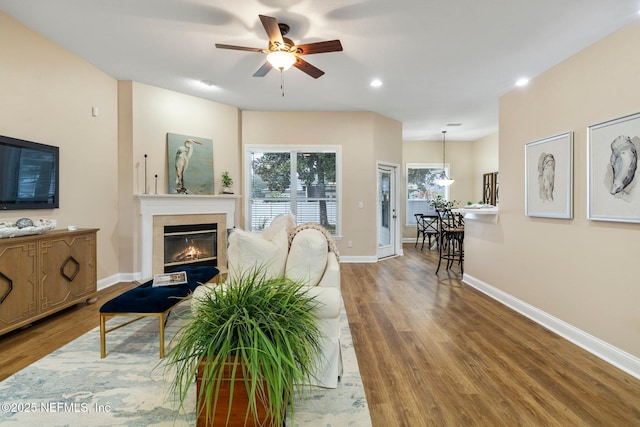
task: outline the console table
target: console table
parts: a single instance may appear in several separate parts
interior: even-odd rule
[[[37,235],[0,239],[0,335],[21,327],[82,301],[94,302],[97,291],[96,252],[96,234],[99,229],[81,229],[73,231],[56,230]]]

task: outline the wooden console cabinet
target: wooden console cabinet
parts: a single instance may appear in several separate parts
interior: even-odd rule
[[[97,292],[96,265],[96,237],[97,229],[80,229],[74,231],[56,230],[37,235],[0,239],[0,335],[23,326],[67,307],[83,301],[92,302]]]

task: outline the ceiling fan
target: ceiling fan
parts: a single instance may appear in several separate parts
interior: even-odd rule
[[[279,23],[275,18],[262,15],[258,15],[261,21],[269,38],[268,49],[263,49],[215,43],[216,48],[255,52],[267,54],[267,61],[252,75],[255,77],[263,77],[273,68],[283,71],[293,66],[306,73],[316,79],[322,76],[324,72],[316,67],[305,61],[300,56],[305,55],[338,51],[343,50],[340,40],[334,40],[304,44],[300,45],[295,45],[291,39],[284,37],[288,32],[290,28],[287,24]]]

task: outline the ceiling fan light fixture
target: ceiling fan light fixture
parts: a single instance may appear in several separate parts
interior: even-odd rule
[[[296,61],[296,57],[293,53],[284,51],[275,51],[267,54],[267,61],[275,68],[284,71],[290,68]]]

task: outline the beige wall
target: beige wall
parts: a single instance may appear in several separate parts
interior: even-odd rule
[[[469,228],[465,239],[466,253],[465,272],[594,336],[640,358],[640,287],[637,276],[638,255],[640,251],[640,224],[588,221],[586,217],[587,173],[587,126],[640,111],[640,22],[636,21],[534,79],[527,88],[512,91],[500,99],[500,217],[497,225],[478,224]],[[568,131],[574,131],[574,218],[570,220],[534,218],[524,216],[524,148],[526,143]]]
[[[0,213],[0,219],[9,220],[30,216],[56,219],[60,228],[69,225],[101,228],[98,237],[98,280],[109,283],[130,277],[139,271],[138,225],[135,194],[144,192],[144,154],[147,154],[147,191],[154,192],[154,174],[158,175],[158,193],[167,190],[166,132],[178,133],[211,138],[214,142],[214,171],[216,188],[221,188],[220,173],[228,169],[235,181],[232,191],[242,194],[241,131],[247,144],[320,144],[341,145],[343,154],[342,233],[344,239],[353,241],[353,248],[340,248],[346,256],[376,257],[376,161],[401,164],[401,124],[394,120],[370,113],[240,113],[238,108],[134,82],[117,81],[5,15],[0,13],[1,52],[4,58],[0,81],[4,101],[0,106],[0,133],[11,136],[61,146],[61,209],[46,211],[17,211]],[[92,117],[91,109],[99,107],[99,117]],[[236,222],[242,224],[241,209],[237,210]]]
[[[403,174],[402,157],[402,124],[395,120],[379,115],[374,115],[374,133],[373,137],[374,145],[374,154],[376,162],[384,166],[395,166],[396,170],[395,179],[397,180],[396,184],[399,194],[395,194],[396,223],[391,222],[391,227],[395,227],[397,242],[392,242],[391,245],[395,244],[398,250],[396,253],[402,253],[402,231],[404,226],[405,208],[405,204],[402,189]],[[377,206],[375,211],[376,215],[374,219],[377,225],[381,220],[381,208]],[[376,187],[376,198],[374,203],[379,204],[379,200],[378,188]],[[376,186],[378,177],[378,172],[376,169],[375,174]],[[359,208],[357,212],[362,212]],[[392,217],[395,214],[391,212]]]
[[[473,144],[472,156],[474,164],[474,180],[472,201],[477,202],[483,199],[483,174],[497,172],[499,164],[499,141],[497,132],[475,141]]]
[[[223,169],[228,169],[236,181],[233,190],[242,193],[240,133],[244,144],[280,144],[341,145],[343,158],[342,231],[341,253],[348,256],[376,256],[375,161],[400,163],[403,183],[405,162],[440,162],[441,141],[401,143],[401,124],[373,113],[281,113],[241,112],[232,107],[136,83],[119,82],[0,12],[0,94],[0,134],[59,146],[61,158],[61,208],[54,210],[0,212],[0,221],[11,221],[23,216],[56,219],[60,228],[70,225],[98,228],[98,280],[107,281],[121,273],[138,271],[134,195],[142,191],[144,153],[148,154],[149,189],[153,190],[153,174],[159,174],[160,192],[166,191],[166,132],[204,136],[213,139],[216,189]],[[492,154],[499,139],[496,134],[472,143],[447,142],[447,158],[455,181],[450,197],[462,201],[477,199],[480,174],[500,169],[500,218],[497,224],[476,224],[467,228],[465,272],[640,358],[640,319],[637,307],[640,295],[635,269],[640,248],[639,225],[586,220],[586,128],[590,125],[639,111],[640,23],[636,22],[534,79],[528,88],[512,91],[500,100],[499,168]],[[530,218],[524,215],[524,144],[566,131],[575,132],[574,220]],[[93,118],[90,108],[99,107],[99,115]],[[353,240],[353,248],[345,248],[345,240]]]
[[[211,139],[213,143],[214,187],[217,194],[222,192],[221,173],[227,169],[234,180],[233,191],[239,194],[241,178],[238,144],[239,138],[239,110],[235,107],[135,82],[123,82],[119,83],[119,107],[121,111],[119,122],[120,136],[120,168],[123,177],[120,190],[121,210],[121,238],[128,240],[122,242],[120,255],[126,265],[121,272],[131,273],[140,271],[139,248],[139,218],[137,214],[137,203],[134,196],[145,192],[144,156],[147,155],[147,193],[155,193],[155,175],[158,174],[158,194],[166,194],[168,190],[167,157],[167,133],[175,133]],[[236,224],[241,219],[238,211],[236,218]]]
[[[458,141],[446,139],[446,161],[449,165],[449,175],[456,180],[450,187],[449,200],[458,200],[460,208],[469,201],[475,201],[476,187],[482,185],[482,175],[478,182],[476,161],[474,157],[474,152],[482,153],[482,150],[474,148],[476,143],[472,141]],[[442,164],[443,146],[442,140],[438,141],[403,141],[402,188],[403,204],[406,200],[406,163],[417,163]],[[416,229],[415,225],[407,226],[405,216],[403,213],[403,236],[405,240],[416,239]],[[493,155],[489,150],[489,154],[483,154],[483,158]],[[477,191],[482,191],[479,187]]]
[[[118,189],[116,172],[118,167],[117,124],[117,84],[116,80],[14,20],[0,11],[0,93],[2,97],[0,104],[0,134],[60,147],[60,209],[0,212],[0,221],[10,221],[23,217],[55,219],[59,228],[74,225],[84,228],[99,228],[97,240],[98,266],[98,280],[117,275],[119,270],[118,247]],[[92,107],[98,107],[99,115],[92,117]]]
[[[401,160],[401,123],[373,113],[319,112],[264,112],[244,111],[242,115],[242,140],[244,145],[337,145],[342,147],[342,205],[340,209],[342,217],[342,235],[338,243],[341,255],[348,256],[375,257],[377,252],[376,196],[377,160],[400,164]],[[345,243],[349,240],[353,242],[353,247],[349,249]],[[363,208],[359,209],[359,202],[363,202]]]

